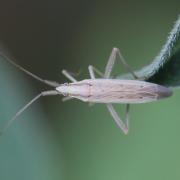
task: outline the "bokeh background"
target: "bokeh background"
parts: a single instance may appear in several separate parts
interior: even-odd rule
[[[104,106],[100,104],[90,107],[85,103],[75,100],[62,103],[60,96],[42,98],[23,113],[0,139],[0,180],[7,180],[85,180],[138,180],[142,179],[151,180],[171,180],[180,180],[180,110],[180,92],[177,88],[171,98],[161,101],[148,104],[133,105],[131,109],[130,133],[126,136],[118,129]],[[33,0],[29,1],[19,0],[1,0],[0,5],[0,43],[14,60],[30,71],[44,78],[58,81],[62,83],[68,80],[60,74],[63,68],[80,75],[76,79],[84,79],[89,77],[87,67],[90,63],[103,71],[111,50],[115,46],[121,49],[124,56],[133,69],[138,69],[151,62],[158,53],[165,41],[168,34],[179,14],[180,0],[165,1],[161,0],[153,1],[129,1],[121,0],[117,1],[85,0],[71,0],[51,1]],[[13,67],[1,58],[0,65],[0,128],[6,123],[19,108],[40,92],[49,88],[24,74]],[[126,71],[117,63],[113,74],[120,74]],[[120,105],[116,107],[123,118],[123,106]]]

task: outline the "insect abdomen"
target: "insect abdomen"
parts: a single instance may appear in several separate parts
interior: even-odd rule
[[[151,83],[141,81],[133,80],[126,80],[106,79],[98,79],[94,80],[85,80],[91,85],[90,88],[90,94],[87,101],[91,102],[102,103],[127,103],[131,104],[136,103],[144,103],[149,102],[168,97],[172,95],[172,91],[166,87]]]

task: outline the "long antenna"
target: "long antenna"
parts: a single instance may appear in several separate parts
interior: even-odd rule
[[[2,135],[8,128],[17,118],[19,116],[33,103],[39,99],[40,97],[47,96],[58,95],[59,93],[59,92],[55,90],[50,90],[52,91],[44,91],[39,94],[36,96],[31,100],[16,113],[7,123],[0,132],[0,135]]]
[[[28,75],[41,82],[52,87],[58,87],[60,84],[58,82],[47,80],[45,80],[34,74],[25,69],[21,66],[17,64],[9,58],[4,54],[0,52],[0,56],[4,57],[2,58],[4,59],[8,62],[14,66]]]

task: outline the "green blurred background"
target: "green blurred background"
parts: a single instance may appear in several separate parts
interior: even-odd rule
[[[118,129],[104,106],[100,104],[90,107],[85,103],[74,100],[62,103],[60,96],[43,98],[36,103],[21,115],[17,120],[0,139],[0,180],[86,180],[159,180],[180,179],[180,123],[179,119],[180,113],[180,92],[176,90],[171,98],[161,101],[148,104],[133,105],[131,109],[130,133],[126,136]],[[0,41],[16,62],[41,77],[58,81],[62,83],[68,80],[60,74],[63,68],[76,73],[81,72],[77,79],[89,78],[87,67],[90,63],[103,71],[111,50],[115,46],[120,48],[128,63],[136,70],[151,62],[158,53],[164,43],[169,32],[180,11],[180,0],[165,1],[161,0],[153,1],[121,1],[79,0],[43,1],[7,0],[0,3]],[[25,75],[1,59],[0,64],[0,122],[1,128],[15,112],[39,92],[49,88]],[[113,74],[120,74],[126,71],[118,63]],[[123,108],[120,104],[117,108],[123,118]]]

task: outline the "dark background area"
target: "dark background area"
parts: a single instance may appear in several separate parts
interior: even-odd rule
[[[179,138],[180,134],[179,107],[180,92],[175,89],[173,97],[166,100],[148,104],[137,105],[132,107],[130,123],[130,134],[125,137],[115,125],[106,109],[103,105],[97,105],[90,107],[85,103],[75,100],[64,103],[61,102],[61,97],[51,97],[43,98],[23,113],[0,139],[0,179],[5,180],[15,179],[38,180],[52,180],[56,179],[71,180],[107,180],[154,179],[175,180],[180,178],[179,167],[180,158],[179,154],[180,148]],[[61,74],[61,70],[66,69],[75,73],[81,72],[77,79],[89,78],[87,67],[91,64],[103,71],[112,48],[116,46],[121,49],[124,56],[133,69],[137,69],[151,62],[158,53],[164,43],[169,32],[178,16],[180,4],[178,0],[166,1],[99,1],[78,0],[58,1],[39,1],[8,0],[0,2],[0,42],[2,49],[20,65],[43,78],[58,81],[62,83],[69,81]],[[22,73],[1,59],[0,64],[0,126],[9,120],[15,112],[33,97],[41,91],[49,88]],[[118,74],[125,72],[118,63],[113,73]],[[118,110],[122,117],[124,109],[119,105]]]

